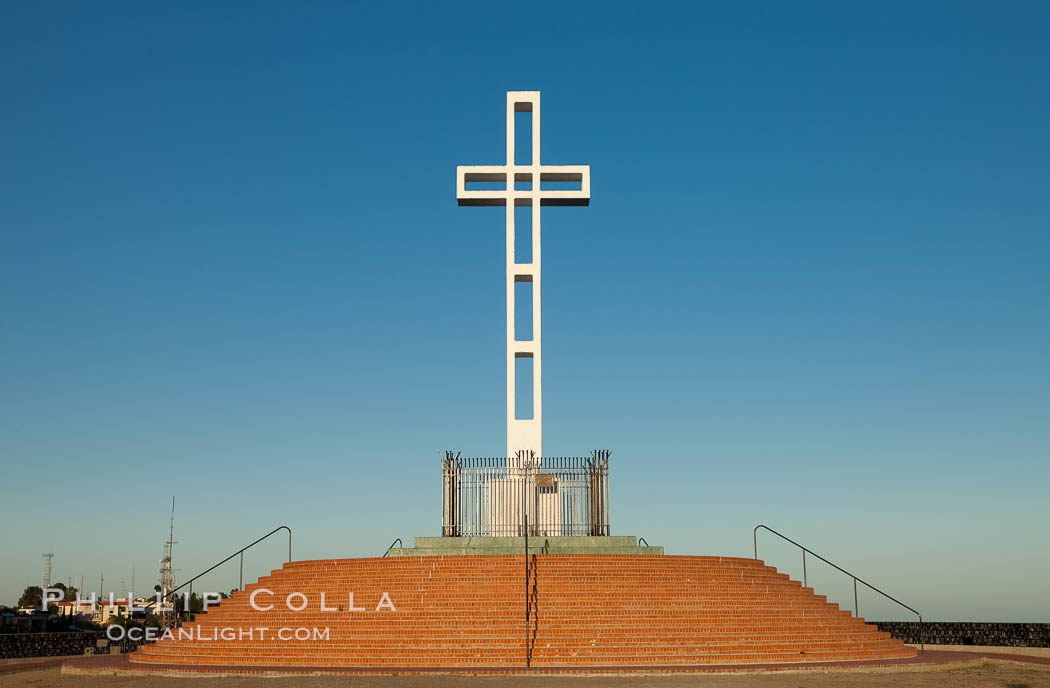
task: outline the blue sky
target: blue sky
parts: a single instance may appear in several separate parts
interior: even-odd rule
[[[1050,11],[1044,3],[457,4],[243,3],[9,5],[0,30],[0,323],[0,460],[2,467],[0,601],[13,604],[23,586],[40,581],[41,552],[55,552],[54,575],[117,588],[136,568],[138,588],[154,584],[172,494],[178,495],[176,561],[185,578],[283,522],[295,530],[295,558],[376,555],[396,537],[439,534],[439,450],[494,456],[504,451],[504,243],[502,209],[456,207],[455,165],[503,163],[505,90],[542,90],[543,163],[592,165],[592,206],[544,210],[544,451],[553,456],[612,448],[612,528],[684,554],[748,555],[756,522],[782,530],[938,620],[1049,621],[1050,423],[1050,171]],[[279,540],[245,561],[252,578],[281,564]],[[821,592],[852,602],[848,584],[810,569]],[[795,554],[768,543],[761,555],[796,576]],[[861,595],[862,616],[907,618]],[[208,579],[216,590],[236,586],[236,568]]]

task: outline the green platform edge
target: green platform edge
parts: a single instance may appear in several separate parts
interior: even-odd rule
[[[386,556],[508,555],[523,554],[525,546],[525,537],[414,537],[415,548],[404,548],[394,547],[388,550]],[[622,555],[664,555],[663,546],[640,546],[635,536],[529,536],[528,541],[529,554],[599,554]]]

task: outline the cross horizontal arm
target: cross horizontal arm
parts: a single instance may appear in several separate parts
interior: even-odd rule
[[[540,205],[570,205],[587,206],[590,199],[590,174],[588,165],[563,165],[505,166],[457,166],[457,198],[459,206],[504,206],[510,198],[515,205],[527,205],[538,200]],[[580,189],[542,189],[543,182],[580,182]],[[491,189],[468,189],[467,185],[474,182],[503,182],[503,188]],[[530,189],[514,189],[512,184],[507,185],[508,175],[516,182],[530,182]]]

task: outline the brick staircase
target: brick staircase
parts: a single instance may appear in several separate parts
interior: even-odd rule
[[[300,561],[287,564],[181,628],[195,638],[162,639],[130,655],[134,664],[317,667],[423,668],[522,667],[529,652],[533,667],[633,667],[815,662],[906,658],[916,655],[914,650],[757,560],[725,557],[549,554],[530,557],[532,568],[528,585],[530,620],[526,638],[525,559],[523,555],[403,557]],[[278,639],[281,628],[327,629],[327,638]],[[292,612],[284,602],[291,592],[305,594],[306,608]],[[274,593],[258,592],[257,606],[275,605],[269,611],[257,611],[249,605],[249,596],[261,587]],[[292,597],[292,607],[303,605],[303,597]],[[329,609],[321,610],[321,592]]]

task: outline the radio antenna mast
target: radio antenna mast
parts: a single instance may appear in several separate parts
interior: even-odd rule
[[[162,628],[174,628],[176,624],[176,616],[174,611],[175,600],[168,597],[176,587],[175,572],[173,565],[173,546],[177,543],[173,540],[175,497],[173,495],[169,527],[169,537],[164,546],[164,557],[159,561],[162,565],[160,569],[161,577],[161,592],[162,596],[159,610]]]

